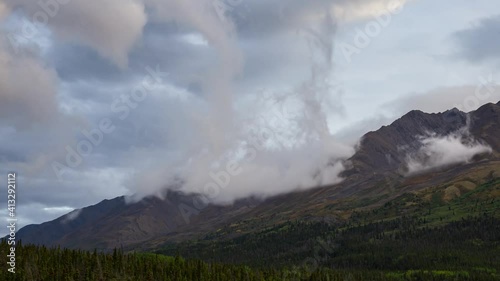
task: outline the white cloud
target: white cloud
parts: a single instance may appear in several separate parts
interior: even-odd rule
[[[62,219],[62,223],[67,223],[76,219],[81,213],[83,209],[73,209],[72,211],[68,213],[66,212],[67,214],[63,220]]]
[[[415,153],[408,155],[407,160],[408,173],[412,174],[445,166],[450,165],[470,162],[476,155],[487,153],[491,153],[492,149],[487,145],[479,142],[470,138],[467,134],[462,131],[445,136],[438,136],[422,137],[420,141],[421,145],[420,149]]]
[[[191,34],[186,34],[181,37],[182,39],[183,40],[188,43],[194,45],[204,46],[208,46],[208,42],[199,34],[195,33],[189,33]]]
[[[60,207],[44,207],[43,210],[51,214],[65,214],[75,209],[67,206],[62,206]]]
[[[148,1],[157,8],[154,20],[159,21],[173,21],[195,28],[218,54],[218,62],[204,75],[203,100],[198,102],[199,108],[192,102],[188,112],[182,113],[187,116],[184,131],[189,131],[189,138],[173,142],[181,144],[176,150],[182,153],[179,161],[173,161],[160,153],[147,160],[149,165],[140,170],[129,188],[142,195],[157,194],[166,188],[172,188],[171,182],[181,178],[183,191],[209,194],[213,201],[229,201],[254,194],[267,196],[298,189],[336,183],[341,180],[339,174],[344,168],[338,160],[349,157],[354,152],[352,148],[341,144],[330,135],[327,122],[328,98],[339,97],[330,83],[332,46],[335,33],[335,23],[326,11],[314,24],[304,26],[307,35],[299,38],[302,44],[309,46],[311,62],[301,66],[310,72],[310,76],[296,82],[291,90],[278,93],[271,91],[270,96],[256,95],[242,102],[242,97],[233,90],[243,60],[242,51],[237,43],[234,24],[218,17],[210,1],[197,2],[189,1]],[[218,183],[213,174],[221,173],[230,178],[227,183]],[[241,171],[231,176],[226,168],[228,163]],[[335,108],[342,108],[337,99]],[[200,5],[212,12],[200,9]]]
[[[409,0],[376,0],[374,1],[348,1],[333,5],[334,14],[338,18],[348,22],[361,20],[372,19],[377,16],[391,14],[395,11],[402,11]]]

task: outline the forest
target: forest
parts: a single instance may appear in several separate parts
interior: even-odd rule
[[[84,281],[99,280],[333,280],[500,280],[500,220],[490,215],[483,215],[451,223],[441,227],[420,227],[424,222],[408,218],[392,221],[337,227],[322,223],[289,222],[262,232],[229,240],[216,242],[210,240],[171,245],[166,245],[156,253],[124,253],[120,248],[108,253],[45,247],[41,246],[18,244],[16,248],[16,274],[8,272],[6,262],[1,265],[0,280],[80,280]],[[9,247],[5,241],[1,242],[1,255],[6,256]]]
[[[290,220],[256,231],[240,233],[231,225],[210,233],[199,239],[175,243],[167,243],[144,252],[138,252],[133,249],[115,249],[109,252],[89,251],[32,245],[24,245],[21,240],[16,242],[16,274],[8,272],[8,263],[1,264],[0,280],[62,280],[66,281],[123,280],[349,280],[500,280],[500,200],[495,195],[500,187],[498,178],[492,180],[450,201],[443,200],[442,188],[429,190],[421,194],[404,194],[376,208],[354,210],[347,221],[334,223],[322,221],[301,220]],[[5,257],[10,253],[7,241],[2,240],[0,244],[0,254]],[[431,200],[422,200],[425,196]]]

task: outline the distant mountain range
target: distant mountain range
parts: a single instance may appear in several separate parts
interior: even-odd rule
[[[411,111],[391,124],[364,135],[357,148],[357,152],[347,161],[347,169],[341,174],[345,179],[342,183],[271,197],[264,200],[249,198],[237,201],[231,206],[209,205],[202,209],[193,202],[197,195],[170,191],[161,199],[154,197],[144,199],[136,203],[127,204],[123,196],[78,210],[54,220],[37,225],[29,225],[19,230],[17,237],[25,243],[56,245],[73,248],[110,250],[118,246],[127,250],[154,249],[168,242],[177,242],[206,237],[215,233],[225,238],[232,238],[292,220],[311,221],[325,221],[332,224],[348,220],[354,211],[375,208],[408,193],[419,194],[430,187],[447,188],[458,183],[468,182],[475,186],[493,177],[500,177],[500,103],[484,105],[475,111],[467,113],[452,109],[442,113],[430,114],[419,111]],[[408,162],[410,156],[425,148],[424,138],[445,137],[451,134],[462,134],[464,146],[469,145],[468,141],[491,147],[490,151],[476,154],[466,163],[453,162],[409,175]],[[443,191],[446,196],[456,196],[449,193]]]

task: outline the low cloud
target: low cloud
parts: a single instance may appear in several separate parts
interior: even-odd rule
[[[76,219],[81,213],[83,209],[74,209],[74,210],[66,214],[63,220],[62,221],[63,225],[65,223],[68,223]]]
[[[148,158],[149,166],[138,174],[129,188],[139,195],[158,194],[178,183],[183,192],[206,194],[211,201],[226,202],[251,195],[266,196],[288,192],[293,190],[337,183],[341,180],[338,175],[344,169],[340,161],[354,154],[352,147],[342,144],[331,135],[328,126],[328,111],[341,111],[340,97],[331,84],[333,38],[336,31],[336,23],[329,13],[324,13],[315,24],[307,28],[304,42],[309,47],[311,60],[309,64],[310,75],[291,89],[281,91],[269,90],[246,96],[233,93],[237,67],[230,66],[227,61],[233,61],[233,57],[239,59],[239,48],[228,53],[224,50],[238,47],[231,42],[232,25],[225,26],[222,35],[216,20],[213,16],[199,17],[188,14],[183,20],[198,19],[192,26],[198,28],[212,46],[225,55],[219,58],[219,62],[227,67],[220,79],[214,79],[211,73],[205,74],[204,79],[212,82],[202,87],[203,100],[193,97],[183,130],[189,132],[190,138],[184,140],[185,132],[176,143],[181,145],[174,150],[181,154],[177,163],[166,157]],[[178,16],[187,10],[178,8]],[[334,103],[331,98],[337,98]]]
[[[465,130],[445,136],[439,136],[433,135],[421,138],[420,141],[421,146],[417,152],[409,154],[407,158],[407,162],[408,174],[413,174],[437,168],[455,164],[468,163],[477,155],[493,152],[492,151],[491,147],[486,144],[480,143],[469,136]]]

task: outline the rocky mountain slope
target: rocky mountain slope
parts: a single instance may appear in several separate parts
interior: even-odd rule
[[[429,114],[419,111],[411,111],[390,125],[368,133],[363,137],[354,156],[348,159],[349,167],[343,174],[345,180],[339,184],[276,196],[262,200],[251,198],[240,200],[229,206],[199,206],[195,196],[172,191],[168,192],[163,199],[147,198],[139,202],[127,204],[124,197],[104,201],[43,224],[26,226],[19,231],[17,236],[25,243],[29,243],[91,249],[96,248],[105,250],[120,247],[128,249],[152,249],[167,242],[176,242],[199,238],[211,233],[219,233],[226,238],[240,235],[292,220],[337,222],[349,219],[355,211],[377,208],[407,192],[414,194],[432,187],[446,186],[465,181],[478,185],[493,177],[500,177],[500,103],[487,104],[475,111],[466,113],[453,109],[439,114]],[[451,165],[416,175],[407,175],[407,152],[417,150],[422,146],[421,137],[431,133],[442,136],[464,129],[477,141],[489,145],[493,152],[476,156],[471,163]]]

